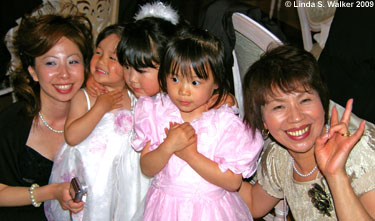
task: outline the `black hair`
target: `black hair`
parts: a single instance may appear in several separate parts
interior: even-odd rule
[[[121,40],[118,45],[117,50],[117,56],[121,65],[126,66],[130,66],[139,71],[140,68],[148,68],[146,67],[158,68],[164,54],[167,43],[174,35],[176,27],[175,25],[168,21],[157,17],[148,17],[135,21],[136,22],[126,24],[125,28],[122,34]]]
[[[192,77],[191,68],[192,68],[197,77],[203,79],[207,79],[211,71],[214,81],[219,86],[215,91],[219,96],[213,107],[219,103],[223,97],[227,95],[229,90],[229,82],[225,75],[224,56],[224,48],[222,42],[213,35],[204,30],[184,25],[179,28],[175,38],[168,43],[164,57],[159,70],[159,83],[162,91],[167,92],[167,85],[166,80],[169,75],[175,76],[179,73],[186,77]]]

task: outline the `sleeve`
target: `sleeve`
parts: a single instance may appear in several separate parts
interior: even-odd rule
[[[153,135],[156,134],[156,128],[154,127],[155,117],[155,106],[153,100],[153,98],[149,97],[141,97],[137,102],[134,112],[134,126],[135,136],[133,140],[132,139],[132,144],[133,148],[137,151],[141,151],[148,142],[154,143],[156,139],[153,139]]]
[[[375,129],[375,125],[370,123],[366,123],[366,128],[362,137],[350,153],[348,161],[346,165],[346,171],[351,180],[351,184],[356,195],[360,196],[365,193],[370,191],[375,190]],[[350,132],[355,133],[355,129]]]
[[[258,168],[256,178],[258,182],[267,193],[272,196],[280,199],[284,197],[283,193],[283,189],[282,185],[286,175],[286,165],[288,161],[287,158],[286,150],[282,149],[276,143],[272,142],[265,148],[263,155],[262,153],[261,158]]]
[[[251,132],[242,122],[240,118],[239,118],[233,114],[220,114],[219,118],[222,123],[220,123],[221,131],[224,133],[220,133],[218,145],[215,151],[214,161],[219,164],[219,167],[222,172],[224,172],[228,169],[237,174],[242,174],[243,178],[247,178],[254,174],[256,170],[257,166],[257,161],[260,152],[263,146],[263,140],[260,133],[257,131],[254,137],[252,137]]]

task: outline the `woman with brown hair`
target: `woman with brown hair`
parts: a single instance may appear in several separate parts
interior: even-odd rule
[[[69,183],[59,183],[47,185],[55,156],[64,141],[64,126],[72,98],[81,87],[85,78],[92,53],[92,39],[90,22],[83,16],[74,14],[66,15],[51,15],[43,15],[29,16],[23,19],[15,36],[14,45],[22,63],[22,67],[16,67],[13,71],[13,85],[19,101],[4,109],[0,116],[0,218],[6,220],[46,220],[43,209],[42,203],[47,200],[56,199],[60,202],[62,208],[77,212],[83,208],[83,203],[74,203],[71,199],[69,192]]]
[[[366,123],[355,116],[351,113],[353,102],[352,98],[348,101],[345,109],[335,104],[329,100],[327,87],[320,74],[317,62],[312,55],[305,51],[288,45],[278,47],[267,52],[256,62],[250,68],[244,79],[245,121],[253,130],[263,131],[265,135],[269,135],[272,141],[265,149],[257,173],[255,186],[245,182],[241,185],[240,194],[247,203],[254,217],[262,217],[267,213],[283,198],[287,201],[293,216],[297,220],[371,220],[375,218],[375,126],[370,123]],[[342,117],[338,118],[338,111]]]

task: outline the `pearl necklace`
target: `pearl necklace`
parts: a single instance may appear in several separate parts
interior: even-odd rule
[[[57,130],[51,127],[44,119],[40,111],[39,113],[39,117],[45,126],[50,130],[55,133],[60,133],[58,134],[63,133],[64,133],[64,130]]]
[[[300,176],[303,177],[307,177],[314,173],[317,168],[317,165],[315,165],[315,166],[309,173],[305,174],[300,173],[297,169],[295,165],[294,158],[292,158],[292,163],[294,171]]]

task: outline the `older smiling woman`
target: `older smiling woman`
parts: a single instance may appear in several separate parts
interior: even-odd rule
[[[249,70],[244,79],[245,121],[251,128],[269,132],[272,141],[263,153],[257,174],[257,183],[254,185],[244,182],[240,190],[240,194],[247,203],[254,217],[262,217],[274,207],[280,199],[284,198],[288,203],[294,218],[298,220],[370,220],[375,218],[375,125],[368,123],[363,122],[351,113],[353,99],[349,100],[345,109],[341,107],[335,107],[333,102],[329,101],[327,88],[320,75],[316,61],[311,54],[302,50],[286,45],[271,50],[261,57]],[[331,106],[330,123],[325,126],[328,121],[329,105]],[[340,121],[338,115],[338,109],[343,114]]]

